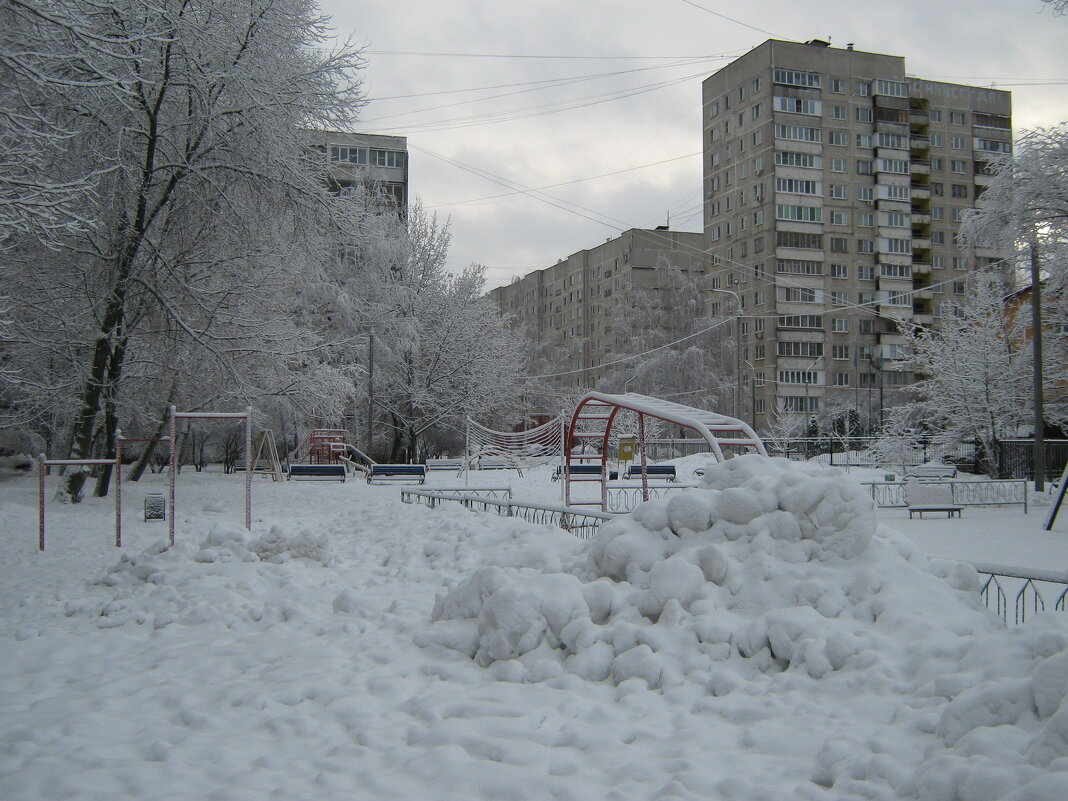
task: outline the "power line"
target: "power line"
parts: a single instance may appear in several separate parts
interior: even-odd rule
[[[750,25],[734,18],[725,15],[707,8],[691,0],[680,0],[686,4],[725,20],[757,32],[763,33],[778,39],[784,39],[787,41],[795,41],[758,27]]]
[[[547,60],[637,60],[694,59],[710,58],[706,55],[682,56],[677,54],[665,55],[585,55],[563,54],[529,54],[420,51],[363,50],[367,55],[464,58],[514,59]]]

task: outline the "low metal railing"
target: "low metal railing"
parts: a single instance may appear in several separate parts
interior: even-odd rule
[[[1007,623],[1011,596],[1015,624],[1025,623],[1029,613],[1033,615],[1048,609],[1055,611],[1068,611],[1068,571],[1021,570],[980,563],[972,563],[980,575],[988,577],[980,590],[980,596],[987,608],[993,610]]]
[[[401,501],[407,503],[419,503],[432,508],[444,501],[459,503],[466,508],[477,511],[492,512],[500,516],[521,518],[531,523],[553,525],[571,533],[581,539],[589,539],[593,537],[601,523],[614,517],[611,513],[573,507],[522,503],[474,495],[465,495],[452,490],[446,492],[412,489],[401,489]]]
[[[634,510],[643,500],[641,484],[632,486],[607,486],[607,510],[615,514],[626,513]],[[649,501],[669,493],[697,487],[697,484],[657,484],[649,486],[648,491]]]
[[[964,481],[946,480],[926,480],[922,482],[925,486],[937,485],[950,487],[954,504],[964,506],[1009,505],[1023,505],[1025,514],[1028,510],[1028,482],[1019,480]],[[881,508],[904,508],[908,506],[905,490],[906,482],[865,482],[861,485],[866,487],[876,505]]]

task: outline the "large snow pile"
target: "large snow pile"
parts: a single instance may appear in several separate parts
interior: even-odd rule
[[[701,488],[642,505],[635,513],[606,524],[585,555],[564,570],[518,571],[487,565],[437,600],[432,615],[438,626],[426,639],[462,651],[505,681],[536,682],[570,673],[587,680],[624,686],[633,681],[662,694],[689,687],[719,698],[739,689],[787,687],[822,681],[819,692],[840,693],[842,698],[880,688],[897,695],[904,706],[892,722],[935,734],[946,750],[935,749],[911,776],[893,761],[855,744],[829,742],[818,756],[817,784],[889,782],[907,798],[997,798],[1024,784],[1019,798],[1062,800],[1068,783],[1068,636],[1004,631],[999,620],[978,605],[978,575],[969,565],[926,559],[910,541],[880,526],[869,497],[858,484],[834,475],[815,476],[785,460],[746,455],[708,468]]]

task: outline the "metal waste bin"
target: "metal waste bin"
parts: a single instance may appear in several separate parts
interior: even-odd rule
[[[161,493],[153,493],[146,496],[144,503],[144,521],[161,520],[166,520],[166,497]]]

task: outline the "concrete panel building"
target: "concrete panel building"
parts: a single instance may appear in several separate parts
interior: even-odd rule
[[[408,158],[406,137],[325,131],[313,131],[308,133],[310,142],[328,163],[331,191],[342,192],[354,186],[366,186],[379,198],[383,209],[394,209],[404,218],[408,203]]]
[[[610,354],[626,352],[628,333],[617,324],[623,308],[627,308],[635,292],[659,291],[670,265],[696,280],[702,279],[707,261],[703,252],[704,236],[700,233],[658,229],[630,229],[598,246],[577,252],[549,267],[515,279],[509,285],[491,290],[489,295],[503,315],[511,315],[524,323],[539,345],[549,344],[568,356],[561,369],[584,371],[561,383],[592,387],[607,374],[600,367]]]
[[[815,40],[806,44],[769,40],[706,79],[703,84],[704,222],[711,286],[729,294],[742,331],[742,395],[751,407],[742,415],[764,430],[786,414],[807,417],[834,410],[870,408],[873,389],[881,396],[914,381],[912,374],[892,369],[904,346],[897,321],[936,326],[946,301],[967,292],[969,272],[998,264],[1006,254],[965,247],[957,239],[960,222],[987,183],[990,158],[1011,151],[1011,98],[1009,92],[924,80],[906,75],[905,58],[836,47]]]

